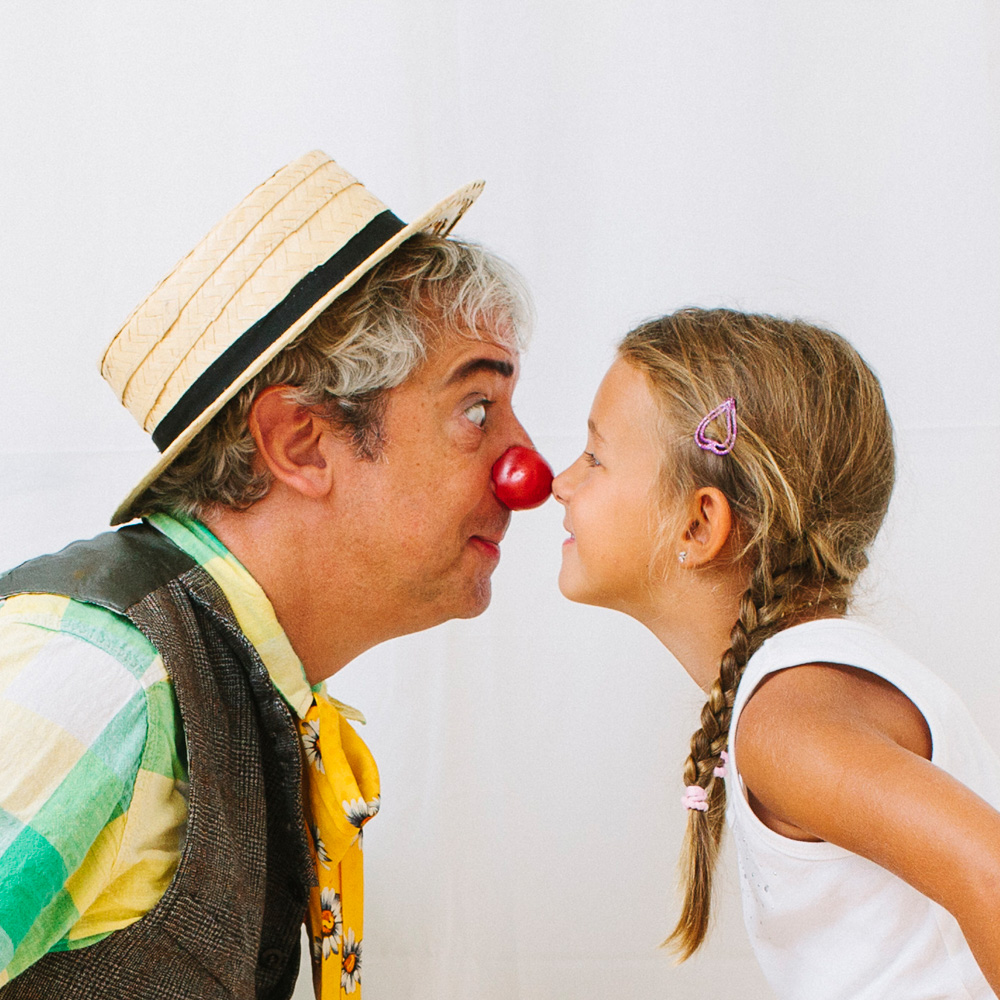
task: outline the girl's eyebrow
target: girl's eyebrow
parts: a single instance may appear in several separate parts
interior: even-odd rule
[[[596,425],[592,418],[588,418],[587,425],[591,434],[602,442],[606,443],[605,440],[598,430]]]

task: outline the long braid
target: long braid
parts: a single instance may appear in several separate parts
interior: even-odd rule
[[[730,633],[730,645],[721,658],[719,674],[713,684],[701,713],[701,726],[692,736],[689,755],[684,766],[684,785],[697,785],[707,790],[708,810],[689,810],[685,846],[688,876],[681,916],[666,943],[676,949],[682,960],[690,956],[702,942],[707,932],[711,913],[713,874],[724,827],[726,792],[724,781],[716,779],[714,772],[728,744],[729,729],[737,687],[750,657],[772,630],[760,625],[761,618],[767,619],[768,593],[772,590],[769,572],[759,564],[753,574],[750,585],[741,597],[739,615]]]

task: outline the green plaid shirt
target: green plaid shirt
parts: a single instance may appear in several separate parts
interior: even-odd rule
[[[183,846],[187,814],[187,775],[182,726],[172,684],[154,647],[129,621],[111,611],[52,595],[25,594],[0,601],[0,731],[4,736],[0,761],[0,986],[49,951],[84,947],[139,919],[157,903],[175,872]],[[264,660],[275,686],[298,716],[307,711],[313,699],[302,668],[259,585],[203,525],[158,514],[148,520],[209,572],[229,599],[239,623]]]

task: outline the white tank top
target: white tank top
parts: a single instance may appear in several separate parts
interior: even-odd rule
[[[946,684],[872,628],[850,619],[827,619],[794,626],[773,636],[752,656],[737,691],[731,723],[727,818],[737,849],[745,921],[754,952],[775,994],[785,1000],[991,1000],[994,996],[970,952],[956,921],[947,911],[885,869],[860,856],[827,842],[800,842],[783,837],[766,827],[751,810],[743,791],[735,745],[739,716],[749,697],[767,674],[799,664],[825,662],[855,666],[884,678],[905,694],[924,716],[932,736],[932,761],[1000,810],[1000,760],[975,725],[963,704]]]

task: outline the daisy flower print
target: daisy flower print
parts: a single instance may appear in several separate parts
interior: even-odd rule
[[[370,818],[376,814],[380,807],[380,797],[376,796],[369,803],[360,798],[352,801],[342,800],[342,806],[349,822],[359,828]]]
[[[342,931],[343,927],[341,895],[325,888],[321,892],[320,902],[321,908],[322,956],[325,960],[340,951]]]
[[[341,986],[344,992],[348,994],[353,993],[360,984],[361,980],[361,950],[362,944],[360,940],[355,941],[353,929],[350,929],[344,942],[342,961]]]
[[[329,868],[331,860],[324,841],[320,834],[317,826],[310,823],[310,829],[315,847],[317,861],[325,868]]]
[[[302,740],[307,760],[310,764],[316,767],[319,772],[325,773],[324,767],[319,748],[319,719],[315,720],[307,720],[303,722]]]

